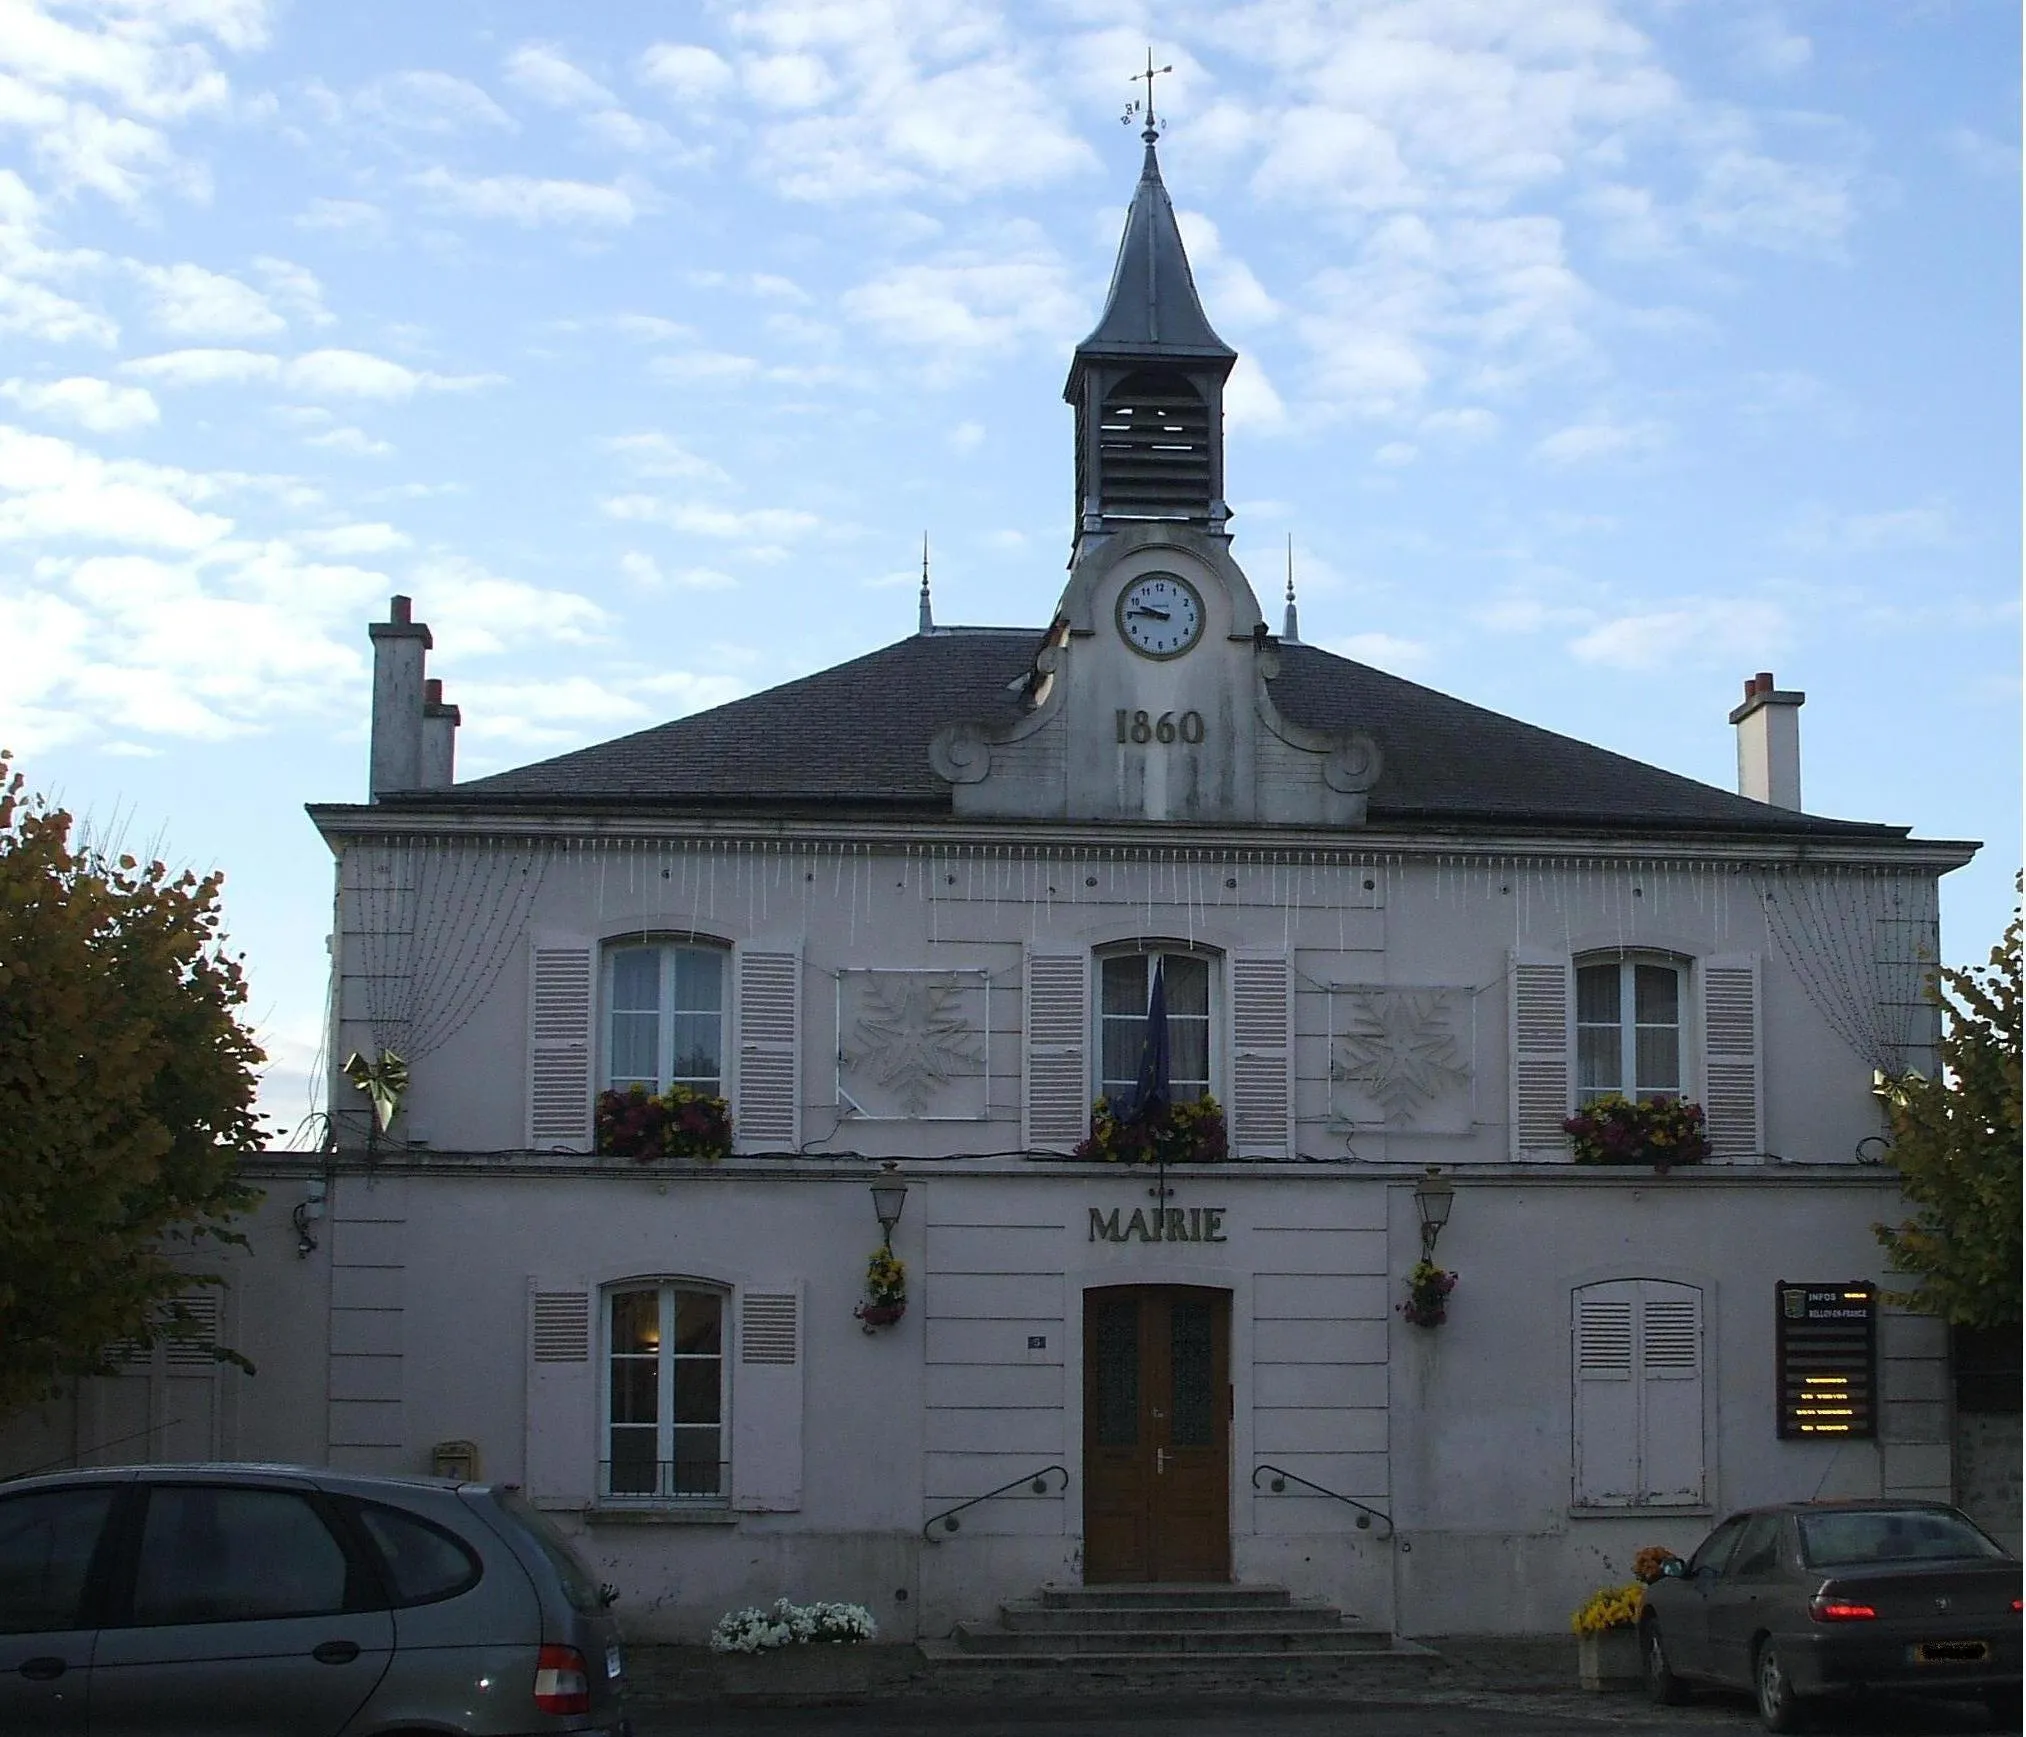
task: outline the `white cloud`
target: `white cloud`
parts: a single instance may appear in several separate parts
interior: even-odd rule
[[[493,654],[523,644],[587,643],[601,638],[611,619],[603,607],[578,593],[546,589],[494,574],[464,557],[445,556],[418,563],[408,577],[418,616],[427,620],[446,656]]]
[[[297,533],[296,541],[320,554],[347,556],[381,554],[408,547],[412,541],[406,534],[383,522],[357,522]]]
[[[1584,663],[1639,670],[1675,665],[1688,658],[1696,661],[1761,659],[1775,654],[1788,629],[1784,612],[1775,604],[1742,599],[1693,599],[1673,608],[1638,612],[1603,621],[1577,637],[1568,647],[1572,656]]]
[[[230,518],[195,510],[189,501],[207,493],[188,473],[132,461],[107,461],[66,441],[0,425],[0,541],[74,540],[86,544],[111,544],[185,551],[202,549],[221,541],[233,527]]]
[[[305,436],[305,444],[350,456],[379,457],[391,455],[395,450],[391,442],[368,434],[357,426],[339,425]]]
[[[790,541],[819,528],[822,522],[815,514],[795,509],[767,508],[740,510],[635,493],[608,498],[601,504],[608,515],[623,521],[657,523],[691,535],[766,544]]]
[[[1783,539],[1789,546],[1817,553],[1866,554],[1898,550],[1946,547],[1956,540],[1954,516],[1945,504],[1929,503],[1924,505],[1867,512],[1838,513],[1818,505],[1805,510]]]
[[[438,166],[412,177],[412,183],[434,199],[441,208],[473,216],[511,221],[528,228],[556,224],[629,225],[639,212],[633,196],[618,187],[563,179],[543,179],[514,174],[468,177]]]
[[[506,59],[503,72],[511,85],[537,101],[556,108],[607,108],[617,106],[613,94],[569,61],[559,50],[549,44],[527,43],[514,50]]]
[[[1287,422],[1287,413],[1281,397],[1261,365],[1249,355],[1241,353],[1226,383],[1223,402],[1227,426],[1233,430],[1278,428]]]
[[[240,339],[268,336],[285,329],[287,323],[260,292],[240,280],[190,263],[167,266],[138,266],[135,273],[152,297],[150,320],[158,328],[175,336],[191,338]]]
[[[736,79],[731,67],[723,58],[707,47],[685,44],[661,43],[649,47],[641,57],[636,71],[641,80],[671,97],[686,100],[707,100],[729,91]]]
[[[1425,643],[1380,632],[1367,632],[1328,642],[1326,648],[1353,660],[1385,669],[1415,668],[1424,665],[1430,658],[1430,649]]]
[[[159,409],[153,396],[145,388],[122,386],[95,377],[75,376],[44,383],[12,379],[0,384],[0,392],[29,412],[71,422],[92,432],[115,433],[149,425],[159,420]]]
[[[1419,455],[1419,449],[1410,442],[1393,441],[1385,443],[1376,449],[1373,456],[1376,463],[1386,468],[1402,468],[1415,462]]]
[[[353,397],[386,400],[404,399],[421,390],[469,390],[499,382],[499,375],[449,376],[411,369],[388,359],[349,349],[320,349],[296,357],[281,372],[287,386],[312,396]]]
[[[1651,419],[1626,424],[1604,417],[1562,428],[1539,441],[1532,450],[1535,460],[1559,468],[1609,459],[1636,459],[1649,456],[1668,444],[1667,426]]]
[[[985,442],[986,430],[983,424],[976,421],[967,420],[950,429],[947,442],[952,450],[961,453],[968,453],[976,450]]]
[[[228,348],[192,348],[132,359],[120,364],[122,371],[176,386],[231,384],[278,377],[282,366],[281,359],[268,353]]]
[[[685,480],[729,481],[727,473],[715,463],[697,455],[658,430],[613,437],[604,442],[605,449],[621,458],[633,473],[641,476]]]
[[[415,70],[384,75],[363,87],[352,96],[350,110],[366,119],[397,130],[436,136],[454,135],[480,130],[514,131],[514,120],[475,83],[437,71]]]
[[[324,305],[322,285],[313,272],[297,263],[273,256],[262,255],[254,259],[254,268],[266,283],[269,296],[289,309],[297,319],[311,325],[329,325],[335,318]]]
[[[1947,130],[1942,137],[1943,145],[1963,167],[1981,176],[2004,179],[2018,178],[2021,167],[2021,151],[2015,142],[1992,138],[1968,126],[1958,125]]]
[[[1813,58],[1813,45],[1809,38],[1790,30],[1777,14],[1769,12],[1733,19],[1731,29],[1735,61],[1747,73],[1776,78],[1788,76],[1807,66]]]
[[[1423,437],[1455,445],[1475,444],[1495,435],[1500,425],[1498,415],[1481,406],[1465,406],[1427,413],[1416,426]]]
[[[367,201],[318,197],[311,200],[306,208],[294,220],[297,227],[314,231],[328,231],[361,235],[377,235],[386,229],[386,217],[379,207]]]
[[[640,551],[627,551],[621,555],[619,564],[622,574],[632,583],[651,590],[679,589],[702,590],[718,590],[735,588],[739,582],[731,575],[705,566],[690,566],[671,571],[663,569],[653,556]]]
[[[1026,339],[1040,338],[1062,347],[1072,342],[1090,315],[1083,296],[1078,293],[1061,258],[1044,239],[1015,227],[1000,250],[955,250],[928,261],[893,266],[845,294],[841,303],[847,315],[892,344],[924,351],[936,364],[958,366],[974,355],[1006,351]]]
[[[747,379],[759,372],[760,365],[755,358],[730,352],[696,350],[653,358],[648,365],[650,374],[657,379],[676,384],[699,384]]]
[[[42,342],[62,343],[80,339],[109,347],[118,341],[118,327],[112,319],[38,283],[0,272],[0,332],[20,335]]]

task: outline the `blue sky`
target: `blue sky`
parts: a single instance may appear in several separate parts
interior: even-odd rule
[[[1211,319],[1243,356],[1227,402],[1236,552],[1268,597],[1293,536],[1305,638],[1494,708],[1729,788],[1735,753],[1725,715],[1757,668],[1805,691],[1803,792],[1811,810],[1989,842],[1944,894],[1947,953],[1978,958],[2004,923],[2019,855],[2019,19],[2007,0],[1338,0],[767,0],[651,6],[187,0],[0,0],[0,745],[98,831],[228,875],[227,909],[274,1061],[268,1107],[291,1123],[306,1107],[325,991],[330,864],[300,805],[364,794],[367,620],[408,591],[464,719],[459,770],[472,776],[654,723],[840,661],[913,630],[919,539],[929,533],[940,621],[1039,624],[1060,590],[1070,520],[1067,354],[1098,313],[1140,147],[1119,119],[1148,42],[1166,63],[1164,163]]]

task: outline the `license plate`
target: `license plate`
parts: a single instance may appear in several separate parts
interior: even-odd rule
[[[1940,1663],[1985,1662],[1990,1658],[1990,1644],[1983,1640],[1947,1640],[1916,1644],[1914,1649],[1915,1659],[1917,1663]]]
[[[616,1680],[622,1675],[621,1649],[616,1643],[607,1647],[605,1657],[606,1672],[608,1679]]]

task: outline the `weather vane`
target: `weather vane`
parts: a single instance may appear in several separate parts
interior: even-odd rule
[[[1154,104],[1154,79],[1160,75],[1170,74],[1175,70],[1171,64],[1157,68],[1153,65],[1151,47],[1148,48],[1146,71],[1132,76],[1129,82],[1145,81],[1147,88],[1144,104],[1139,98],[1128,104],[1121,118],[1122,124],[1130,124],[1135,115],[1144,111],[1145,126],[1141,136],[1149,144],[1154,143],[1160,134]]]

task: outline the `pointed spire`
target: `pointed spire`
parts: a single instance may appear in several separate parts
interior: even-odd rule
[[[932,633],[934,629],[931,604],[928,533],[924,531],[922,548],[922,565],[919,598],[918,633],[924,635]]]
[[[1291,532],[1287,538],[1287,568],[1285,614],[1282,639],[1289,643],[1300,643],[1296,597]]]
[[[1096,328],[1078,346],[1078,356],[1099,355],[1127,358],[1163,356],[1212,359],[1228,364],[1237,354],[1217,336],[1201,306],[1171,201],[1161,177],[1155,142],[1158,135],[1149,121],[1141,176],[1130,207],[1104,312]]]

